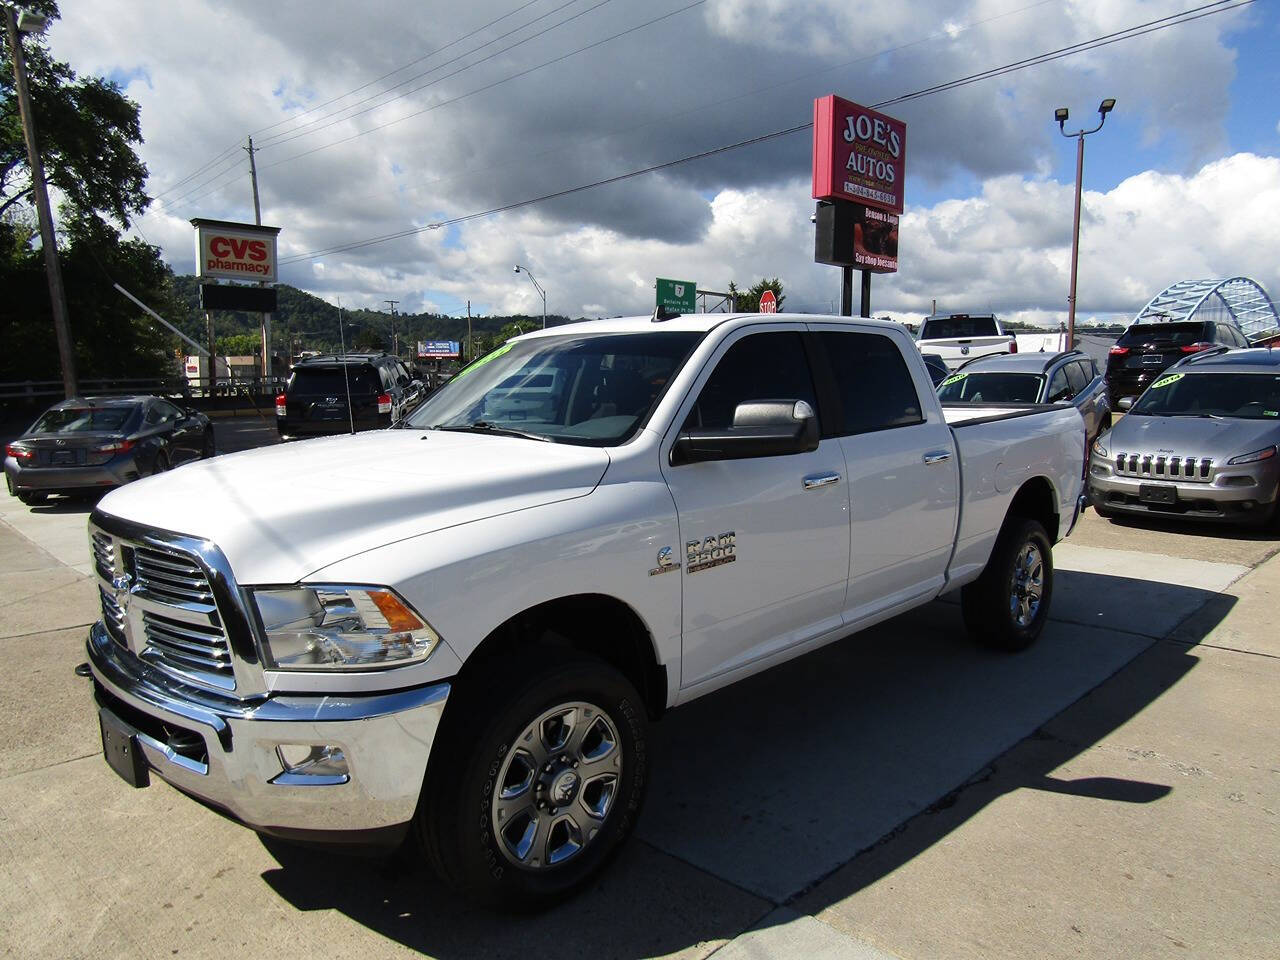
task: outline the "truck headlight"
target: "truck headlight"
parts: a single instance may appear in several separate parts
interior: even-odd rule
[[[1269,459],[1276,454],[1276,447],[1272,445],[1256,451],[1235,457],[1228,461],[1228,465],[1236,465],[1256,462]]]
[[[420,662],[430,656],[440,638],[433,628],[393,591],[382,587],[323,584],[253,590],[251,594],[260,619],[266,667],[287,670],[365,670],[403,666]]]

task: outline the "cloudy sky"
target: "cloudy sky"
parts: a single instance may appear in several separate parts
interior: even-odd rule
[[[1204,0],[801,0],[473,0],[384,0],[378,4],[226,0],[65,0],[46,42],[79,72],[112,76],[140,106],[153,206],[135,227],[180,273],[193,272],[192,216],[253,221],[246,138],[255,139],[264,223],[280,226],[281,279],[343,305],[464,313],[540,312],[541,300],[512,264],[526,264],[547,290],[549,311],[576,317],[649,312],[655,276],[692,280],[711,290],[777,275],[786,285],[788,309],[827,312],[838,306],[840,269],[814,264],[809,131],[502,213],[430,227],[805,123],[815,97],[832,92],[868,106],[1202,6]],[[884,109],[908,124],[906,211],[900,230],[900,273],[873,280],[873,312],[908,319],[926,312],[994,310],[1008,317],[1055,323],[1066,316],[1076,142],[1061,138],[1052,111],[1069,107],[1068,131],[1093,123],[1102,97],[1119,101],[1102,132],[1087,138],[1079,316],[1130,316],[1160,289],[1179,279],[1247,274],[1280,296],[1280,17],[1272,0],[1263,1]],[[322,251],[397,234],[408,236],[336,252]]]

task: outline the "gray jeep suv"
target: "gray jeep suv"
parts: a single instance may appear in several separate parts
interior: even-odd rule
[[[1276,514],[1280,463],[1280,350],[1218,348],[1190,356],[1168,369],[1148,387],[1117,425],[1093,444],[1088,480],[1090,500],[1101,516],[1134,515],[1176,517],[1265,524]]]

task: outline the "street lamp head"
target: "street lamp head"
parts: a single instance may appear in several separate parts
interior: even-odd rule
[[[1068,108],[1063,107],[1055,109],[1054,117],[1056,121],[1061,125],[1067,121],[1069,114]]]
[[[48,17],[29,10],[19,10],[17,18],[17,27],[19,31],[27,33],[43,33],[48,24]]]
[[[518,274],[519,273],[521,272],[521,268],[519,265],[515,265],[514,268],[514,272]]]
[[[1114,107],[1116,103],[1115,98],[1108,98],[1101,101],[1098,110],[1101,115],[1105,117]]]

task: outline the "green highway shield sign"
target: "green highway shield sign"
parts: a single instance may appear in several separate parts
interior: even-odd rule
[[[656,283],[656,305],[677,313],[696,313],[696,282],[657,278]]]

